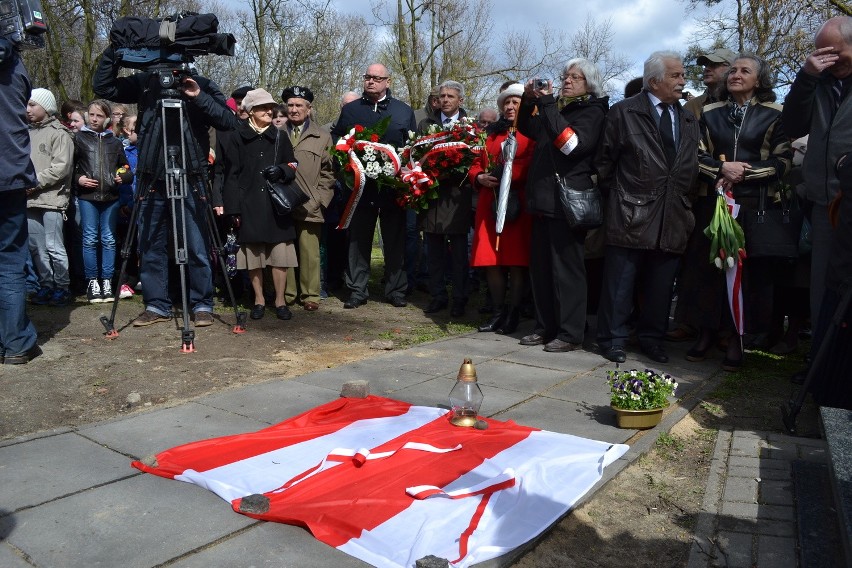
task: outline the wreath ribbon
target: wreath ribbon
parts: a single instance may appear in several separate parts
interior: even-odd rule
[[[357,152],[363,153],[366,148],[372,148],[378,153],[384,155],[387,159],[386,163],[392,163],[394,170],[393,175],[397,175],[401,166],[400,158],[393,147],[387,144],[363,140],[356,140],[352,138],[342,138],[335,144],[335,149],[343,152],[347,152],[349,159],[346,169],[353,172],[353,189],[342,214],[337,229],[340,230],[348,228],[358,203],[362,197],[367,178],[365,167]]]

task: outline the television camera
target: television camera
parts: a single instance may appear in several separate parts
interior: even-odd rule
[[[44,39],[42,35],[47,31],[47,27],[43,20],[41,6],[39,0],[0,0],[0,64],[11,55],[13,49],[35,49],[44,47]]]

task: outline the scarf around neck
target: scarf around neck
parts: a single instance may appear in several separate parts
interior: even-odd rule
[[[583,102],[587,101],[592,97],[588,94],[576,96],[560,96],[557,102],[557,107],[560,112],[563,109],[567,106],[575,102]]]

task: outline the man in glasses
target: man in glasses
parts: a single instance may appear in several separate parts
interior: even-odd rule
[[[374,180],[367,178],[366,185],[349,224],[349,249],[346,282],[351,297],[344,303],[344,308],[352,309],[366,304],[369,296],[368,287],[372,243],[377,219],[381,219],[381,232],[384,250],[385,270],[385,298],[395,307],[406,307],[405,296],[407,281],[404,265],[406,211],[396,204],[393,191],[379,191]],[[389,116],[391,121],[379,141],[397,148],[403,146],[410,131],[415,131],[416,124],[413,110],[410,106],[392,97],[389,87],[390,73],[384,65],[376,63],[368,67],[363,77],[364,83],[362,96],[342,107],[340,115],[331,134],[335,140],[347,134],[356,124],[368,128]]]

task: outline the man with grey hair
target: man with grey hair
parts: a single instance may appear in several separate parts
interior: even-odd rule
[[[429,272],[429,289],[432,302],[423,310],[425,314],[438,313],[449,306],[449,296],[445,281],[447,257],[451,258],[452,274],[452,294],[453,300],[450,316],[462,317],[468,297],[467,292],[469,266],[468,257],[467,237],[471,224],[472,190],[465,173],[450,172],[439,178],[440,186],[438,197],[429,203],[429,208],[418,214],[418,226],[423,232]],[[464,99],[464,87],[456,81],[446,80],[438,86],[440,108],[430,117],[420,122],[417,130],[423,134],[435,125],[448,129],[456,122],[468,115],[461,105]]]
[[[698,120],[690,113],[684,112],[678,102],[685,84],[684,69],[680,56],[674,52],[654,52],[645,62],[642,93],[613,105],[607,116],[603,137],[596,159],[600,190],[608,198],[605,222],[606,249],[602,291],[598,316],[598,344],[605,359],[620,363],[626,360],[625,347],[629,333],[627,321],[631,311],[634,285],[638,284],[644,300],[636,328],[641,350],[653,361],[664,363],[669,359],[661,344],[668,324],[672,287],[679,260],[695,223],[690,207],[691,194],[697,170]]]
[[[485,108],[480,111],[477,116],[477,125],[480,129],[484,130],[490,125],[498,121],[500,116],[497,110],[493,108]]]

